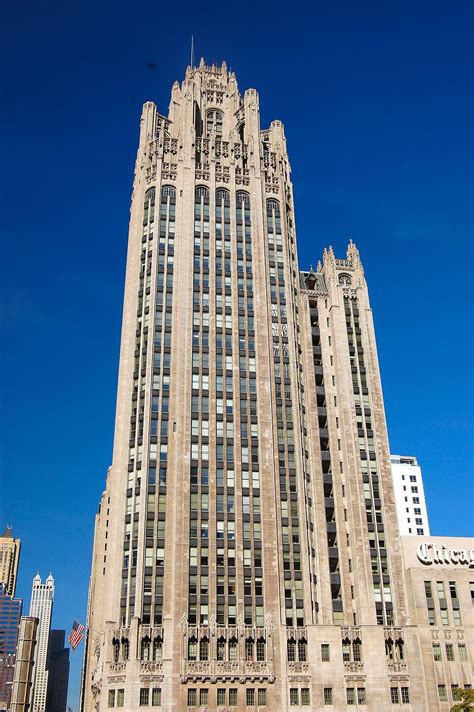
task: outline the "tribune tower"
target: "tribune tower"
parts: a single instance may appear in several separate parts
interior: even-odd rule
[[[274,120],[268,129],[261,129],[258,93],[251,88],[240,96],[234,74],[226,68],[201,64],[187,69],[183,84],[174,83],[167,117],[150,101],[143,106],[133,189],[124,303],[113,458],[96,520],[82,705],[86,712],[120,706],[132,711],[148,705],[168,710],[221,709],[271,710],[353,703],[379,711],[381,698],[389,703],[391,685],[423,695],[420,669],[402,662],[416,643],[404,631],[408,617],[375,336],[363,268],[355,245],[350,242],[345,259],[337,259],[329,247],[315,271],[298,271],[291,172],[282,122]]]

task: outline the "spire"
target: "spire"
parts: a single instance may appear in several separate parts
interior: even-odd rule
[[[351,238],[350,237],[347,252],[347,258],[350,259],[354,259],[355,257],[359,258],[359,252],[356,246],[353,242]]]
[[[7,526],[4,533],[2,534],[1,538],[7,538],[11,539],[15,538],[13,536],[11,525],[7,525]]]

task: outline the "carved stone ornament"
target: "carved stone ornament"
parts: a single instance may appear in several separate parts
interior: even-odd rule
[[[341,273],[339,276],[338,281],[340,285],[346,286],[350,286],[352,283],[352,279],[349,275],[345,273]]]
[[[343,296],[353,299],[357,299],[357,289],[343,287]]]

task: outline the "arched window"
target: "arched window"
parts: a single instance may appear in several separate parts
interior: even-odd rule
[[[302,639],[298,640],[298,660],[301,662],[306,662],[307,660],[307,642],[305,639]]]
[[[150,638],[147,636],[141,640],[141,645],[140,658],[142,661],[146,661],[150,660],[150,646],[151,642]]]
[[[228,656],[229,661],[236,661],[237,659],[237,639],[232,637],[229,641],[228,645],[229,657]]]
[[[151,224],[154,220],[155,192],[155,189],[154,187],[147,190],[144,197],[144,202],[143,225],[146,226],[150,222]]]
[[[163,198],[170,197],[174,198],[176,195],[176,191],[174,187],[169,185],[164,185],[161,190],[161,194]]]
[[[200,642],[199,647],[199,659],[202,661],[207,661],[209,658],[209,642],[207,638],[203,638]]]
[[[400,662],[404,660],[404,641],[400,638],[396,640],[395,645],[396,652],[397,656],[397,658]]]
[[[351,276],[345,273],[343,273],[339,275],[338,281],[340,285],[344,285],[347,286],[351,285],[352,281]]]
[[[128,639],[122,638],[122,660],[127,661],[129,658],[129,643]]]
[[[195,190],[195,197],[197,202],[199,202],[202,197],[203,199],[208,201],[209,199],[209,191],[207,187],[203,186],[197,186]]]
[[[160,637],[156,637],[153,641],[153,660],[156,661],[160,661],[162,657],[162,640]]]
[[[118,662],[119,661],[120,653],[120,641],[114,637],[113,642],[113,658],[114,662]]]
[[[342,641],[342,651],[343,661],[346,662],[350,662],[351,658],[351,644],[349,639],[346,639]]]
[[[229,191],[224,188],[218,188],[216,192],[216,203],[220,203],[224,202],[225,206],[230,204],[230,195]]]
[[[287,660],[290,662],[294,662],[296,659],[296,643],[294,639],[290,638],[287,642]]]
[[[244,191],[238,191],[236,195],[236,201],[238,205],[242,203],[244,204],[245,208],[249,208],[250,206],[250,197],[248,193]]]
[[[206,136],[209,137],[214,129],[217,136],[222,136],[223,120],[223,112],[216,110],[209,110],[206,115]]]
[[[252,638],[246,638],[245,643],[245,657],[246,661],[253,661],[254,657],[254,642]]]
[[[257,639],[256,648],[256,657],[257,661],[265,661],[265,638],[261,637]]]
[[[220,637],[217,641],[217,660],[220,661],[224,661],[225,659],[226,646],[226,642],[224,638]]]
[[[393,641],[389,638],[385,640],[385,646],[386,656],[388,660],[393,660],[394,655],[393,646]]]
[[[268,237],[277,247],[282,245],[281,228],[280,206],[278,201],[274,199],[268,199],[266,204],[267,224]]]
[[[269,199],[268,201],[267,199],[267,215],[271,215],[273,212],[277,215],[281,214],[280,213],[280,208],[279,203],[277,200],[273,199]]]
[[[195,661],[197,658],[197,641],[195,637],[191,637],[188,642],[188,660]]]
[[[245,125],[243,121],[242,124],[241,122],[237,128],[237,131],[239,135],[240,140],[243,144],[244,140],[244,135]]]
[[[361,639],[357,638],[353,641],[352,647],[353,649],[353,661],[355,662],[359,662],[363,659],[362,658]]]

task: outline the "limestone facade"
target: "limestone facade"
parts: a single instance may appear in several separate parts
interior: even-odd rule
[[[172,711],[233,710],[345,709],[347,705],[369,710],[383,709],[428,710],[428,697],[410,591],[407,585],[396,516],[387,432],[372,316],[361,259],[352,241],[343,260],[327,248],[316,270],[298,271],[293,194],[284,130],[280,120],[261,130],[258,93],[251,89],[240,95],[233,72],[202,63],[188,69],[182,85],[174,83],[167,117],[149,101],[143,108],[133,188],[123,318],[113,459],[96,519],[82,701],[86,712],[119,707],[135,712],[147,706]]]

